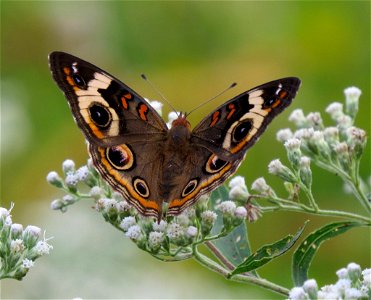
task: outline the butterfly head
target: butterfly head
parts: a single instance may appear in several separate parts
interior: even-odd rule
[[[176,144],[181,145],[185,143],[190,139],[191,133],[191,127],[190,123],[187,119],[187,115],[183,113],[178,114],[178,118],[173,121],[172,124],[169,134],[170,137]]]

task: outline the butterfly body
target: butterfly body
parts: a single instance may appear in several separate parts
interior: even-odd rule
[[[207,116],[192,130],[185,114],[179,114],[169,129],[164,121],[147,101],[123,83],[108,73],[89,63],[69,54],[61,52],[52,52],[49,57],[50,65],[53,77],[67,98],[74,118],[88,142],[88,149],[95,166],[104,179],[143,215],[156,217],[160,219],[163,213],[163,203],[168,203],[167,215],[177,215],[196,202],[200,196],[211,191],[224,182],[229,176],[235,172],[245,156],[247,149],[253,145],[273,118],[291,103],[300,85],[300,80],[294,77],[284,78],[264,84],[235,97],[219,107]]]

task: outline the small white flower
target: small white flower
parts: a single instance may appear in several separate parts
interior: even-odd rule
[[[63,206],[64,208],[64,204],[62,200],[60,199],[56,199],[52,201],[50,205],[50,208],[53,210],[58,210],[62,208]]]
[[[359,290],[355,288],[350,288],[345,290],[345,299],[350,300],[357,300],[363,297],[364,297],[368,295],[365,295]]]
[[[173,111],[169,113],[168,116],[168,121],[167,125],[169,129],[172,127],[172,122],[178,118],[178,114],[175,112]]]
[[[220,210],[223,214],[233,216],[235,212],[237,207],[236,206],[235,202],[231,201],[232,200],[228,200],[226,201],[225,201],[216,206],[216,209]]]
[[[14,223],[12,224],[11,225],[11,231],[12,235],[17,235],[21,233],[22,233],[23,229],[23,225],[22,224]]]
[[[181,214],[176,217],[176,222],[182,226],[186,226],[188,225],[190,221],[189,220],[188,214],[186,212]]]
[[[371,288],[371,270],[369,267],[368,269],[364,269],[362,272],[363,280],[363,284],[369,288]]]
[[[347,129],[347,128],[352,126],[353,122],[351,118],[352,117],[346,116],[348,115],[345,115],[341,116],[336,120],[338,125],[341,131],[342,129],[345,130]]]
[[[189,226],[186,231],[186,234],[187,236],[192,238],[197,236],[197,232],[198,232],[196,227],[194,226]]]
[[[319,112],[312,112],[308,114],[306,118],[310,126],[315,127],[313,128],[318,128],[322,126],[323,122],[321,116]]]
[[[310,167],[310,158],[306,156],[302,156],[300,159],[300,165],[302,168],[306,168]]]
[[[335,152],[339,154],[347,153],[348,151],[348,146],[345,142],[341,142],[341,143],[336,144],[334,147]]]
[[[205,211],[201,213],[201,217],[202,221],[206,224],[213,225],[217,217],[217,214],[215,212],[208,210]]]
[[[29,225],[25,228],[24,233],[24,234],[28,234],[36,238],[39,238],[40,237],[41,229],[39,227],[31,225]]]
[[[23,268],[28,269],[29,269],[34,266],[34,262],[31,260],[27,259],[23,259],[22,264]]]
[[[10,249],[12,253],[17,253],[22,252],[25,248],[25,247],[24,243],[22,239],[14,239],[16,240],[12,240],[10,244]]]
[[[102,188],[98,186],[95,186],[91,188],[89,194],[92,198],[97,199],[98,199],[102,196],[104,192]]]
[[[338,102],[334,102],[327,106],[327,107],[325,111],[330,115],[333,120],[337,120],[339,117],[343,115],[343,104],[342,104]]]
[[[235,186],[231,188],[229,192],[229,198],[235,200],[243,200],[248,198],[249,194],[247,191],[247,189],[241,186]]]
[[[291,129],[287,128],[286,129],[282,129],[278,131],[276,135],[276,139],[280,142],[284,142],[289,139],[293,137],[293,133],[292,133]]]
[[[315,131],[314,131],[312,136],[311,139],[314,143],[319,143],[324,141],[324,135],[322,131],[317,130]]]
[[[299,127],[304,125],[306,123],[306,119],[305,117],[302,109],[295,109],[290,115],[288,119],[288,120],[292,122],[297,126]]]
[[[100,199],[100,200],[104,210],[107,212],[111,211],[116,209],[117,201],[115,199],[107,198],[104,198]]]
[[[323,130],[324,138],[327,142],[334,142],[339,140],[339,131],[337,127],[328,127]]]
[[[236,186],[245,187],[246,187],[245,180],[245,178],[241,176],[236,176],[234,177],[230,180],[228,185],[230,189],[231,189]]]
[[[353,282],[357,281],[360,278],[361,274],[361,270],[362,272],[360,265],[359,265],[355,263],[350,263],[347,265],[347,269],[349,277],[352,281]]]
[[[4,224],[8,226],[10,226],[12,223],[11,215],[10,214],[10,210],[6,209],[2,207],[0,207],[0,218],[4,220]]]
[[[159,248],[164,240],[164,233],[162,232],[154,231],[149,233],[148,242],[151,249],[155,249]]]
[[[87,179],[89,175],[90,175],[89,170],[87,166],[83,166],[79,168],[76,172],[76,174],[80,181],[83,181]]]
[[[161,102],[154,100],[152,101],[148,101],[149,103],[156,111],[161,117],[162,114],[162,110],[163,104]]]
[[[170,223],[167,228],[167,235],[170,239],[175,240],[182,238],[184,236],[184,232],[183,227],[182,227],[177,223]]]
[[[42,255],[49,254],[49,252],[52,248],[53,250],[53,246],[49,244],[44,240],[42,241],[38,241],[34,249],[38,255]]]
[[[284,144],[284,145],[288,151],[289,150],[292,151],[300,149],[301,141],[299,139],[295,138],[290,138],[292,139],[288,139]]]
[[[61,187],[62,185],[62,180],[56,171],[52,171],[48,173],[46,179],[48,183],[56,186]]]
[[[362,92],[359,88],[355,87],[349,87],[344,90],[344,93],[347,99],[349,98],[353,99],[357,99],[358,101],[358,99],[362,93]]]
[[[62,167],[64,174],[67,174],[71,172],[74,172],[75,168],[75,164],[73,160],[69,159],[67,159],[62,163]]]
[[[160,223],[154,222],[153,221],[152,227],[154,231],[165,232],[167,227],[167,222],[165,220],[161,220]]]
[[[314,130],[313,128],[303,128],[298,130],[294,133],[294,137],[298,139],[302,139],[307,140],[311,138],[313,136]]]
[[[340,279],[336,282],[335,286],[338,290],[340,293],[344,293],[345,290],[350,288],[351,286],[351,280],[349,279]]]
[[[135,217],[131,216],[127,216],[129,217],[125,217],[121,222],[119,226],[125,231],[129,231],[127,230],[132,226],[136,225],[136,221]]]
[[[68,194],[68,195],[63,196],[63,201],[65,201],[67,203],[71,203],[75,202],[76,199],[71,195]]]
[[[129,203],[126,201],[124,200],[116,203],[116,208],[119,213],[127,211],[131,209],[131,207]]]
[[[310,296],[310,299],[314,299],[317,298],[318,285],[317,284],[316,280],[312,279],[309,279],[304,282],[303,287],[304,291]]]
[[[271,174],[276,175],[282,172],[282,171],[284,167],[282,163],[281,163],[279,159],[274,159],[276,160],[271,161],[268,166],[268,172]]]
[[[348,139],[353,140],[359,141],[359,142],[363,143],[365,140],[367,136],[366,132],[363,130],[359,128],[352,126],[348,128],[347,127],[346,133],[348,137]]]
[[[245,207],[241,206],[240,206],[238,207],[237,207],[234,213],[235,217],[237,217],[239,219],[246,219],[247,215],[247,211]]]
[[[138,225],[134,225],[129,227],[125,235],[129,238],[135,241],[139,240],[142,236],[142,232],[140,226]]]
[[[74,187],[78,184],[79,180],[79,178],[77,174],[72,172],[71,172],[69,173],[68,173],[65,179],[65,182],[68,187]]]
[[[259,177],[261,178],[257,178],[252,184],[251,188],[256,191],[261,193],[265,193],[269,191],[271,189],[269,185],[268,185],[263,177]]]
[[[295,287],[291,289],[289,295],[289,299],[294,300],[302,300],[307,299],[307,296],[303,288],[301,287]]]

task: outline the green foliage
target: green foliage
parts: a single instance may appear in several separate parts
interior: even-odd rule
[[[307,236],[302,242],[295,252],[293,256],[292,265],[292,271],[293,281],[296,286],[302,285],[308,278],[308,271],[312,261],[315,255],[318,251],[322,243],[327,240],[335,237],[355,227],[366,226],[370,226],[371,224],[367,224],[358,222],[351,222],[347,221],[343,222],[330,223],[323,227],[318,229]]]

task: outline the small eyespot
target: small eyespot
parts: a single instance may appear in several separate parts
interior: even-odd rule
[[[89,107],[89,112],[91,120],[93,121],[95,125],[101,128],[107,128],[110,124],[112,120],[111,114],[108,108],[96,102],[93,102]]]
[[[198,184],[198,180],[196,179],[191,179],[193,180],[189,181],[185,188],[183,189],[182,193],[182,197],[185,197],[191,193],[195,190]]]
[[[135,190],[138,194],[144,198],[148,198],[150,194],[149,189],[145,181],[139,177],[134,177],[133,180],[133,186]]]
[[[73,80],[78,87],[84,89],[86,88],[86,84],[84,80],[81,75],[77,74],[73,74],[72,77]]]
[[[225,167],[228,163],[229,162],[220,159],[214,154],[212,154],[209,158],[205,166],[205,169],[207,173],[212,173],[210,174],[216,173]]]
[[[106,149],[106,157],[111,165],[116,169],[121,170],[128,170],[133,166],[134,162],[134,157],[132,152],[128,146],[124,144],[121,145],[112,147]]]
[[[234,127],[232,134],[233,140],[235,142],[239,142],[245,138],[248,134],[250,131],[252,127],[252,123],[251,120],[245,120]]]

